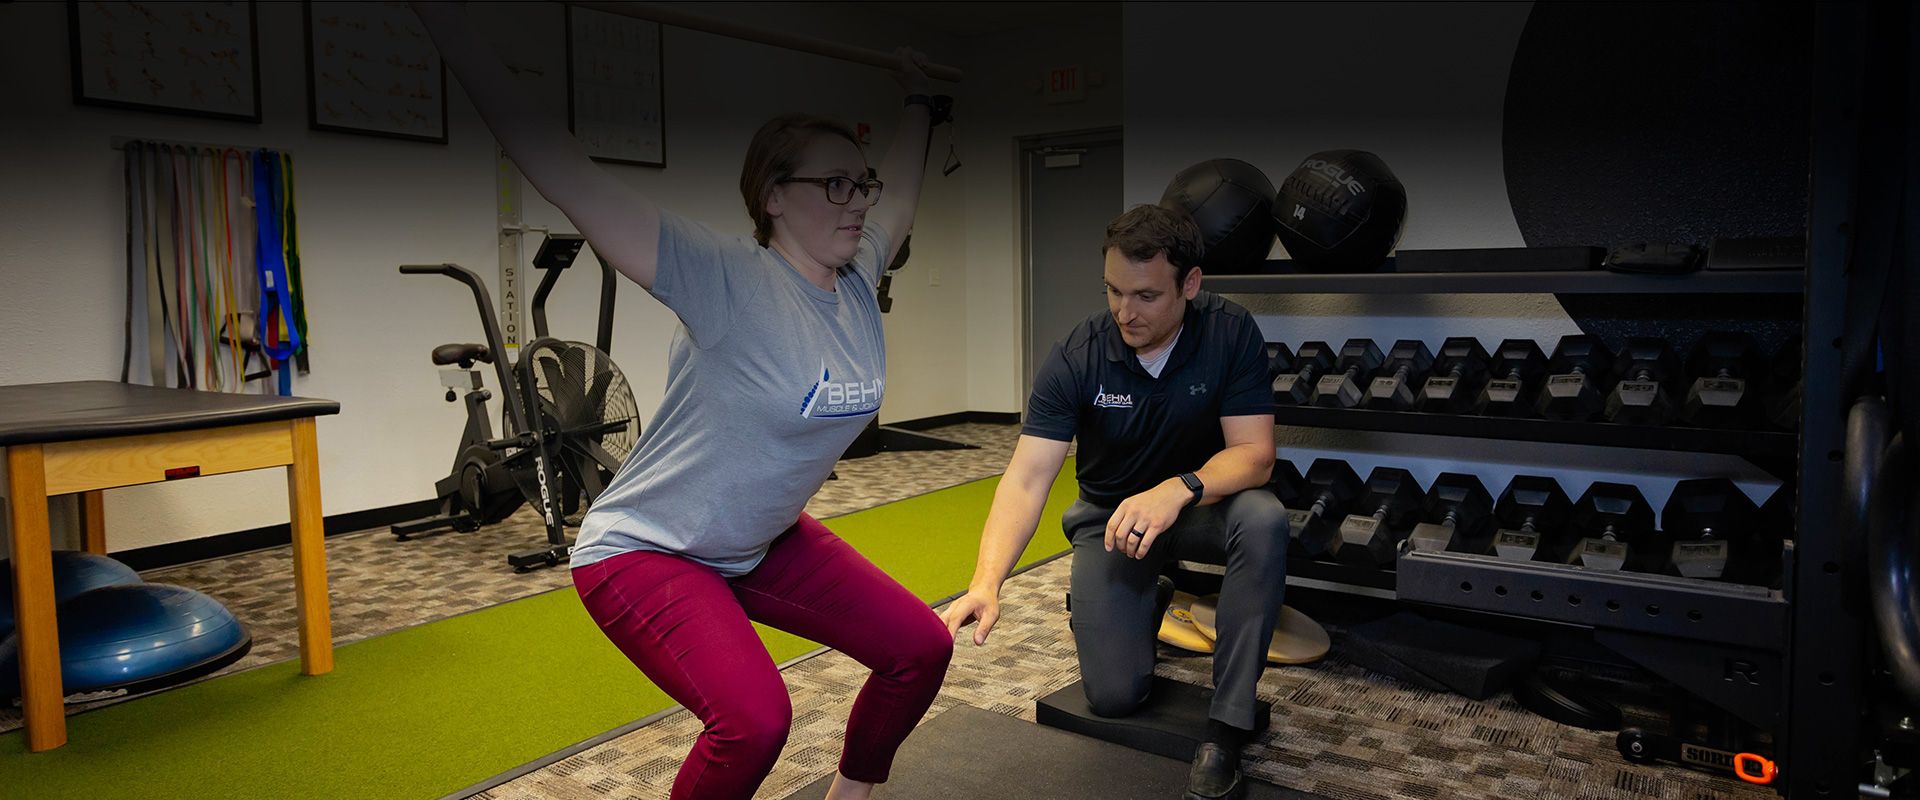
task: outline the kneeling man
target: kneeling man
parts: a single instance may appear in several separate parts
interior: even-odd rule
[[[1217,614],[1218,630],[1210,721],[1192,767],[1186,797],[1211,800],[1242,795],[1239,751],[1253,734],[1257,685],[1282,603],[1288,538],[1285,509],[1266,487],[1274,461],[1273,404],[1263,337],[1248,310],[1200,289],[1202,242],[1198,229],[1183,212],[1143,204],[1110,222],[1103,248],[1107,312],[1093,315],[1066,334],[1037,369],[1020,439],[993,501],[970,590],[942,615],[951,631],[977,619],[973,641],[982,646],[999,615],[999,589],[1037,528],[1050,489],[1076,437],[1079,498],[1063,515],[1062,526],[1072,546],[1071,624],[1088,701],[1096,715],[1128,716],[1148,698],[1164,594],[1157,580],[1170,559],[1188,559],[1227,565]]]

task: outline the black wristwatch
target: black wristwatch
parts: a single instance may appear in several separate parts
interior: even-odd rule
[[[1187,505],[1191,506],[1197,504],[1203,498],[1204,486],[1195,473],[1189,472],[1179,474],[1179,478],[1192,492],[1192,498]]]

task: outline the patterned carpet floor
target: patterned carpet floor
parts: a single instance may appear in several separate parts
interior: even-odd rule
[[[531,507],[523,507],[505,521],[471,533],[444,533],[399,541],[385,528],[331,536],[327,540],[328,581],[335,646],[573,585],[566,569],[544,569],[518,574],[505,562],[507,554],[544,546],[546,531]],[[931,435],[974,445],[980,449],[889,453],[841,462],[836,468],[839,479],[827,481],[806,508],[815,518],[827,518],[998,474],[1005,469],[1018,433],[1015,426],[966,424],[944,427]],[[298,656],[298,642],[291,547],[285,546],[144,572],[146,581],[182,585],[214,596],[248,626],[255,642],[247,657],[209,678]],[[17,707],[0,707],[0,732],[18,729],[24,722]],[[67,706],[70,714],[126,699],[122,697]]]
[[[1563,726],[1529,713],[1505,694],[1484,702],[1426,690],[1370,672],[1341,659],[1337,635],[1332,656],[1311,666],[1269,667],[1260,684],[1260,697],[1274,704],[1273,724],[1245,754],[1244,769],[1262,780],[1340,800],[1566,798],[1597,800],[1773,798],[1773,792],[1689,770],[1632,766],[1616,755],[1612,735]],[[986,646],[959,645],[942,690],[926,718],[962,704],[1033,721],[1037,699],[1080,678],[1063,602],[1072,561],[1062,557],[1015,577],[1003,589],[1003,616]],[[698,720],[683,711],[475,796],[482,800],[619,800],[666,797],[682,758],[701,729]],[[846,716],[867,672],[851,659],[830,651],[790,667],[783,673],[793,697],[794,727],[782,757],[756,797],[783,798],[835,769]],[[1157,674],[1210,687],[1211,659],[1163,646]]]
[[[1577,798],[1596,800],[1774,797],[1773,792],[1686,769],[1630,766],[1614,752],[1613,736],[1560,725],[1528,713],[1505,694],[1484,702],[1430,691],[1367,671],[1343,659],[1336,628],[1333,654],[1315,665],[1269,668],[1260,684],[1261,696],[1274,704],[1273,724],[1247,752],[1246,770],[1260,779],[1340,800],[1407,798]],[[539,544],[545,534],[525,509],[506,522],[472,534],[448,534],[400,543],[383,529],[333,537],[327,544],[336,644],[343,644],[569,585],[563,569],[516,574],[504,562],[505,553]],[[985,648],[963,641],[929,717],[961,703],[1032,721],[1035,699],[1079,679],[1063,603],[1071,559],[1062,557],[1010,579],[1003,593],[1003,618]],[[700,727],[690,714],[680,711],[479,794],[485,800],[663,798]],[[889,453],[843,463],[807,509],[824,518],[996,474],[1005,468],[1018,427],[974,424],[946,427],[930,433],[978,445],[978,450]],[[213,594],[251,626],[256,642],[253,652],[229,673],[296,655],[290,549],[284,547],[146,573],[146,579],[184,585]],[[786,750],[758,796],[780,799],[835,769],[847,712],[866,672],[849,658],[829,651],[789,667],[784,674],[793,697],[794,725]],[[1210,659],[1163,646],[1158,673],[1203,686],[1210,682]],[[0,731],[19,727],[18,709],[0,709]],[[1043,525],[1039,536],[1058,536],[1057,528]]]

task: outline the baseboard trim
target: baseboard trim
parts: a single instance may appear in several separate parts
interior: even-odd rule
[[[1021,423],[1021,415],[1017,412],[999,412],[966,411],[887,423],[887,426],[910,431],[925,431],[930,429],[949,425],[970,423],[1011,425]]]
[[[156,569],[287,545],[291,543],[291,528],[287,523],[265,527],[111,553],[113,558],[138,571]],[[356,532],[432,515],[438,511],[438,501],[430,499],[415,502],[324,517],[323,528],[326,536]]]

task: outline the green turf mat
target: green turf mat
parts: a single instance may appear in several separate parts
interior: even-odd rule
[[[0,736],[0,795],[52,800],[59,798],[264,797],[423,798],[456,790],[673,705],[599,633],[572,591],[563,589],[338,647],[335,672],[315,679],[298,675],[298,661],[286,661],[69,717],[69,745],[47,753],[27,754],[23,730]],[[971,576],[981,528],[999,478],[988,478],[831,519],[826,524],[919,596],[931,601],[964,589]],[[1075,496],[1071,460],[1053,488],[1040,530],[1020,561],[1026,565],[1066,548],[1054,522]],[[816,647],[803,639],[761,627],[762,638],[775,662],[787,661]]]

